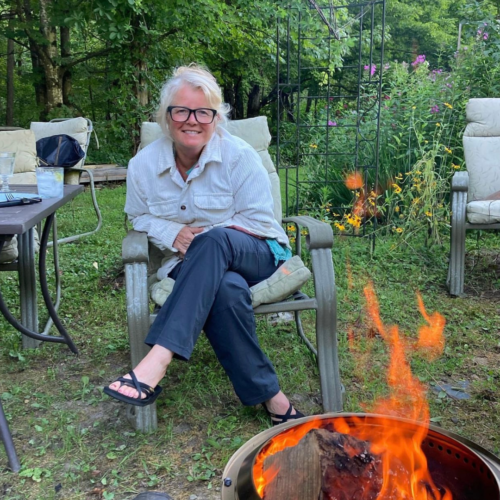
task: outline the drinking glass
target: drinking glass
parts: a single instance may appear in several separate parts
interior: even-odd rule
[[[0,174],[2,178],[2,187],[0,192],[5,193],[14,191],[9,187],[8,178],[13,176],[14,172],[15,156],[15,152],[0,152]]]

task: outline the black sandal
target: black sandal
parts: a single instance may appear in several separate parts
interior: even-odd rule
[[[120,388],[123,385],[136,389],[139,394],[139,397],[132,397],[124,395],[108,386],[103,389],[104,393],[116,399],[129,404],[142,407],[147,406],[155,402],[162,389],[159,385],[153,388],[141,382],[140,383],[132,370],[127,374],[130,375],[131,379],[120,377],[113,382],[121,382]],[[146,398],[141,398],[142,393],[146,394]]]
[[[291,402],[288,409],[285,414],[276,414],[269,411],[265,403],[262,403],[264,409],[271,419],[273,426],[276,426],[287,422],[293,420],[301,418],[306,416],[296,409],[296,413],[292,415],[291,413],[294,408]]]

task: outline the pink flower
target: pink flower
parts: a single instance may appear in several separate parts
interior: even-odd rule
[[[426,58],[426,56],[424,55],[418,55],[415,61],[411,63],[412,67],[416,67],[425,62]]]
[[[370,76],[373,76],[376,71],[376,65],[374,64],[370,64],[372,65],[365,65],[364,68],[365,71],[369,71],[370,72]]]
[[[488,33],[484,33],[483,38],[483,40],[488,40],[489,36],[489,35]]]
[[[337,126],[337,123],[334,121],[329,120],[328,122],[328,126],[333,126],[333,127]]]

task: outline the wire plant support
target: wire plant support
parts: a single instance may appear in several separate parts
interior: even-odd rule
[[[385,25],[385,0],[354,2],[343,0],[330,0],[329,5],[322,5],[313,0],[286,6],[286,15],[277,21],[276,65],[278,98],[276,108],[276,162],[282,183],[286,216],[301,214],[319,215],[333,225],[336,233],[369,238],[373,245],[378,213],[377,202],[380,194],[378,180],[380,111],[381,107]],[[355,179],[354,186],[345,179]]]

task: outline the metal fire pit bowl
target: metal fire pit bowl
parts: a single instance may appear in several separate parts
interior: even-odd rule
[[[422,447],[428,461],[429,471],[436,485],[448,488],[451,492],[454,500],[500,500],[500,459],[475,443],[453,433],[431,425]],[[395,417],[389,417],[371,414],[347,414],[328,414],[302,418],[267,430],[253,437],[232,456],[224,471],[221,492],[221,500],[262,500],[255,488],[253,478],[253,466],[256,457],[267,442],[273,437],[292,428],[318,419],[318,428],[323,427],[332,428],[335,420],[342,418],[352,427],[356,427],[361,419],[363,425],[381,427],[381,418],[397,421],[398,425],[407,426],[409,436],[419,424],[412,421]]]

